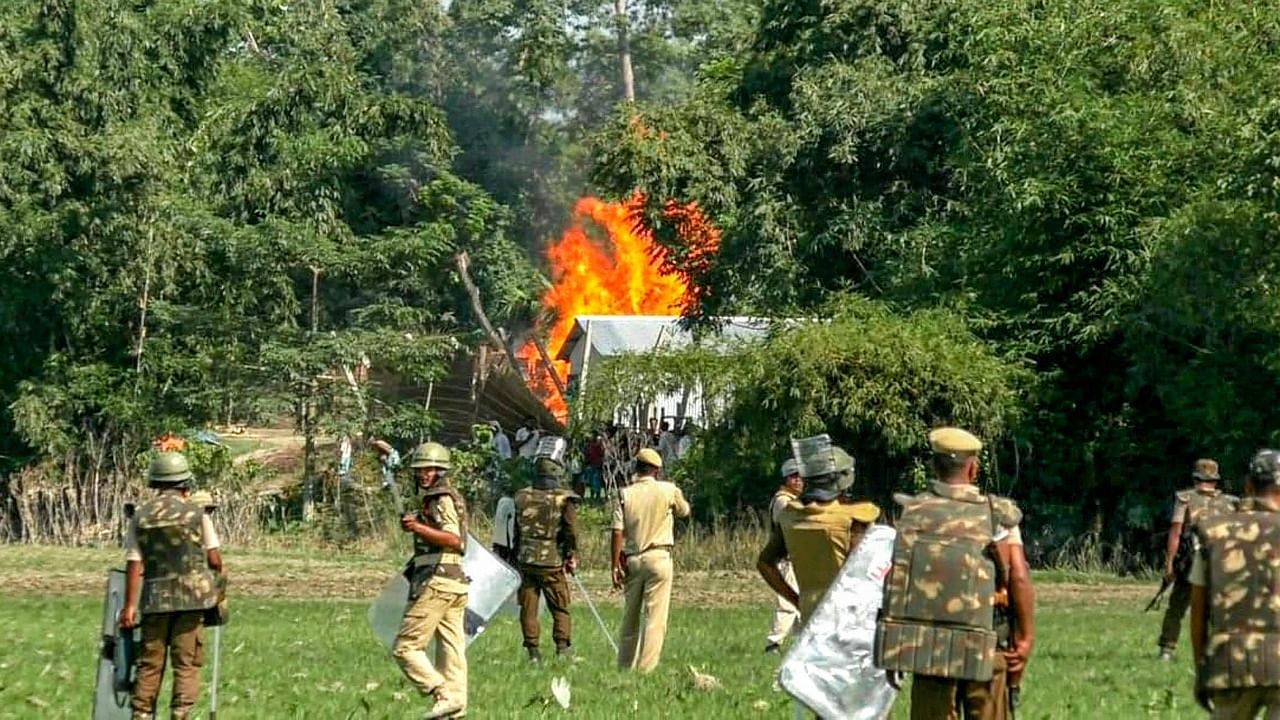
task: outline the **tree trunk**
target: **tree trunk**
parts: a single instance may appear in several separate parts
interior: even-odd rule
[[[315,404],[315,379],[308,381],[306,396],[301,405],[301,422],[304,439],[304,472],[302,513],[304,522],[312,522],[315,513],[316,479],[315,457],[316,453],[315,426],[313,415]],[[310,315],[311,326],[310,331],[313,337],[318,330],[318,283],[321,272],[319,267],[312,266],[310,269],[313,276]]]
[[[615,16],[617,27],[618,48],[622,79],[624,99],[632,104],[635,100],[634,76],[632,65],[629,32],[629,21],[626,4],[626,0],[614,0]]]

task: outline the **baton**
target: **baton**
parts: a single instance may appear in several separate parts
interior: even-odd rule
[[[211,686],[210,708],[209,715],[210,720],[216,720],[217,716],[217,710],[221,641],[222,624],[213,627],[214,641]]]
[[[582,594],[585,601],[598,623],[606,639],[609,643],[616,655],[620,652],[610,632],[591,600],[590,597],[580,579],[575,574],[570,573],[578,589]]]

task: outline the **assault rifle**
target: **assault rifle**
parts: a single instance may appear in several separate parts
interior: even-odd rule
[[[1194,553],[1198,544],[1197,537],[1191,528],[1191,524],[1184,524],[1180,535],[1178,549],[1173,560],[1173,576],[1163,578],[1159,589],[1144,608],[1144,612],[1148,612],[1159,607],[1162,600],[1176,578],[1185,578],[1189,575]]]

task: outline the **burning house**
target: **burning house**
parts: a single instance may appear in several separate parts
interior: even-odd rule
[[[573,319],[572,327],[556,358],[560,365],[567,368],[567,386],[572,390],[583,387],[591,367],[610,357],[628,353],[645,353],[679,349],[693,343],[693,335],[681,326],[679,316],[630,316],[582,315]],[[705,426],[706,408],[700,387],[685,387],[677,392],[636,399],[634,403],[616,408],[613,420],[616,425],[638,429],[648,428],[651,420],[673,420],[673,427],[686,420]],[[770,320],[750,317],[720,318],[721,332],[711,342],[719,344],[730,344],[764,336],[770,326]]]

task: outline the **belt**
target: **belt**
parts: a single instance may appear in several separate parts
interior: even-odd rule
[[[673,549],[673,545],[668,544],[666,545],[651,545],[640,551],[635,553],[629,554],[628,557],[637,557],[652,551],[658,550],[669,551]]]

